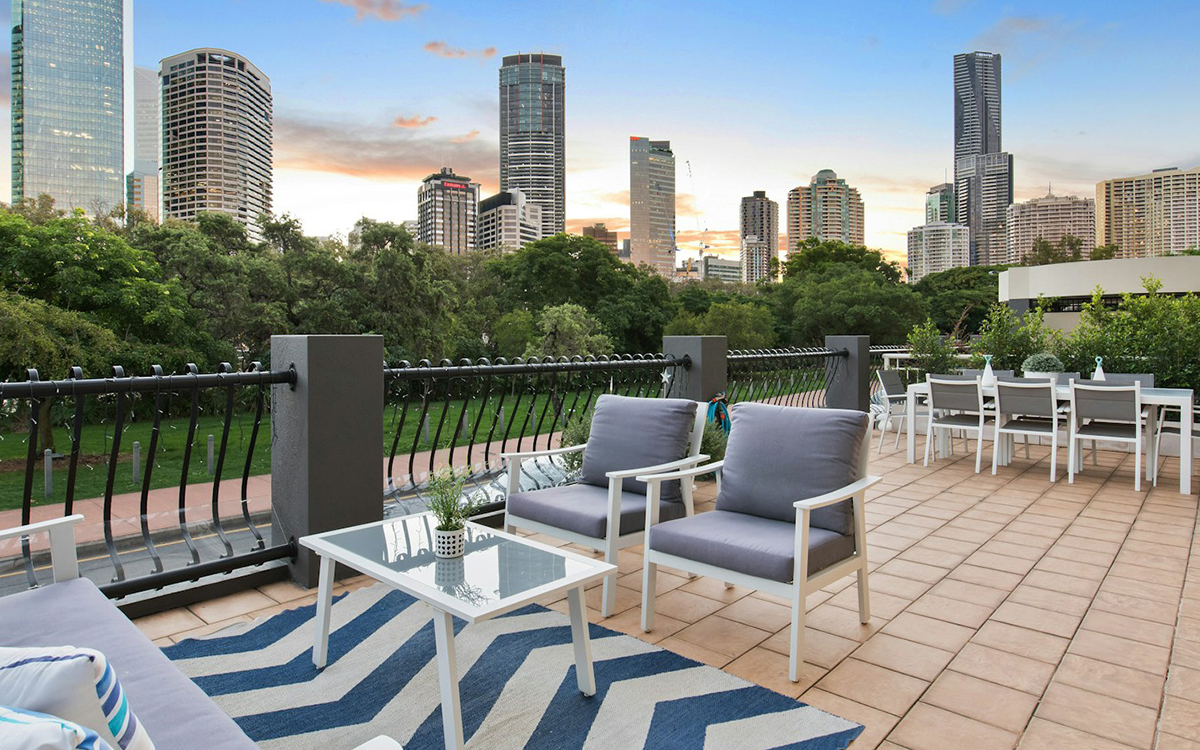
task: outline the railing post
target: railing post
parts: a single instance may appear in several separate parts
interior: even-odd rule
[[[870,363],[869,336],[842,336],[826,336],[825,341],[826,348],[832,350],[847,350],[849,354],[838,369],[836,378],[827,385],[826,400],[826,407],[870,412]]]
[[[272,400],[272,544],[281,544],[295,538],[382,519],[384,478],[383,437],[384,388],[383,379],[383,344],[381,336],[296,335],[271,337],[272,369],[296,369],[297,385],[273,385]],[[309,589],[317,584],[318,568],[312,552],[301,548],[291,565],[292,580]]]
[[[689,368],[677,368],[675,385],[672,390],[673,397],[705,402],[711,400],[717,393],[725,391],[727,386],[727,340],[725,336],[663,336],[663,352],[672,357],[689,357],[692,362]]]

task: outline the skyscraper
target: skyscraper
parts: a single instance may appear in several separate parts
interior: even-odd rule
[[[519,189],[533,202],[543,207],[543,237],[565,231],[565,72],[561,56],[535,53],[504,56],[500,73],[500,186],[502,191]]]
[[[450,167],[443,167],[440,171],[425,178],[418,190],[418,241],[442,248],[450,254],[464,254],[476,249],[476,230],[480,185],[471,181],[469,177],[456,175]]]
[[[528,202],[520,190],[499,193],[480,202],[478,209],[475,246],[479,249],[497,248],[506,251],[514,251],[542,237],[541,206]],[[616,254],[614,234],[613,254]]]
[[[1200,248],[1200,165],[1187,170],[1176,168],[1157,169],[1148,174],[1102,181],[1096,185],[1096,245],[1117,245],[1119,258],[1155,257]]]
[[[847,244],[860,245],[865,244],[864,217],[864,205],[858,190],[851,187],[832,170],[824,168],[815,175],[808,186],[799,186],[789,191],[787,203],[787,251],[789,255],[795,252],[799,242],[815,237],[821,240],[836,240]]]
[[[754,191],[753,195],[741,198],[740,221],[740,246],[742,274],[742,280],[748,282],[769,278],[770,258],[778,258],[778,204],[766,197],[765,191]]]
[[[145,212],[152,220],[157,221],[160,215],[159,196],[160,181],[159,176],[160,160],[159,153],[162,141],[160,110],[160,85],[157,70],[137,66],[134,70],[134,170],[127,175],[126,200],[128,206]]]
[[[1096,216],[1094,199],[1082,199],[1075,196],[1048,196],[1010,205],[1007,210],[1006,234],[1007,240],[1007,263],[1020,264],[1032,249],[1035,240],[1042,239],[1056,246],[1066,235],[1080,239],[1081,258],[1089,260],[1095,241]]]
[[[273,138],[271,86],[268,77],[242,56],[221,49],[201,48],[163,59],[160,64],[162,131],[162,216],[191,221],[201,212],[227,213],[246,226],[251,239],[262,240],[257,217],[272,210],[272,154]]]
[[[971,263],[983,265],[1005,262],[1007,255],[1004,232],[1007,208],[1012,202],[1012,158],[1001,150],[1001,56],[990,52],[975,52],[954,55],[954,153],[956,220],[970,228]]]
[[[590,226],[583,227],[581,231],[583,236],[592,238],[609,248],[610,252],[615,256],[619,256],[619,240],[618,233],[607,228],[606,224],[601,222]]]
[[[123,32],[126,14],[132,12],[130,0],[14,0],[12,24],[12,202],[47,194],[54,198],[59,209],[83,208],[88,213],[110,210],[125,203],[124,78],[129,52]]]
[[[956,216],[956,207],[954,189],[954,185],[950,183],[943,183],[929,189],[926,194],[925,224],[930,224],[938,222],[953,222]]]
[[[631,262],[638,265],[647,264],[666,277],[673,276],[675,268],[675,158],[668,141],[652,141],[646,138],[630,137],[630,226]]]
[[[927,275],[969,265],[968,227],[960,224],[941,222],[932,222],[915,228],[908,232],[907,272],[909,283],[914,283]]]

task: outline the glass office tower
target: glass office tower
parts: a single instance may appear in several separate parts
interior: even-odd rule
[[[53,197],[60,209],[82,208],[90,214],[112,209],[125,203],[124,134],[125,0],[13,0],[12,58],[12,202],[47,194]]]
[[[542,207],[543,236],[549,237],[565,230],[565,72],[561,56],[537,53],[505,56],[500,71],[500,181],[502,191],[521,190],[530,201]]]

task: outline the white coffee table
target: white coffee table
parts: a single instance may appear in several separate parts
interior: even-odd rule
[[[615,569],[613,565],[482,526],[467,524],[466,551],[462,557],[446,560],[433,556],[432,532],[435,522],[427,512],[304,537],[298,543],[321,555],[313,662],[319,669],[326,665],[335,563],[340,563],[415,597],[432,608],[438,660],[445,747],[454,750],[464,745],[452,616],[456,616],[472,624],[522,607],[547,595],[567,591],[579,690],[590,697],[596,692],[584,596],[585,585],[603,578]]]

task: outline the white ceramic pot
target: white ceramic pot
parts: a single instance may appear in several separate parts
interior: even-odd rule
[[[438,529],[434,529],[434,553],[437,558],[451,558],[463,556],[465,547],[464,541],[465,529],[459,529],[451,531],[445,531]]]
[[[1026,378],[1048,379],[1057,384],[1058,377],[1061,373],[1053,372],[1045,372],[1025,371],[1022,375]]]

